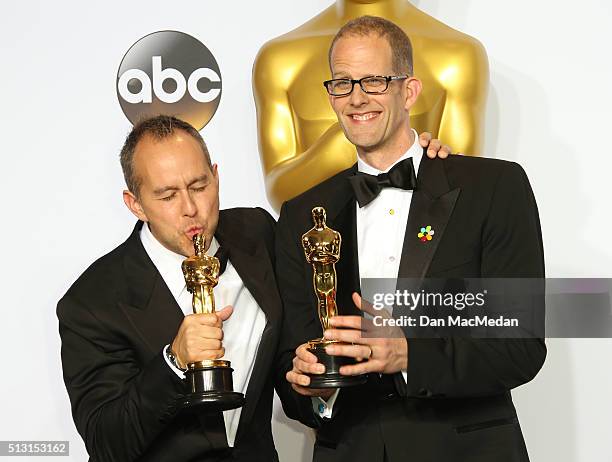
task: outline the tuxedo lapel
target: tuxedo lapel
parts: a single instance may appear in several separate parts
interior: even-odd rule
[[[236,270],[246,287],[265,314],[268,321],[276,322],[280,322],[280,300],[276,286],[272,264],[263,242],[257,246],[253,243],[252,247],[244,249],[245,241],[242,241],[242,246],[238,246],[234,243],[228,242],[227,238],[217,234],[220,244],[229,250],[229,260]]]
[[[417,178],[417,188],[413,193],[404,238],[398,278],[410,278],[423,279],[427,272],[438,245],[443,235],[460,192],[460,188],[450,189],[443,166],[443,161],[439,159],[433,160],[428,158],[424,149]],[[402,374],[396,373],[392,378],[400,396],[406,396],[407,388]],[[418,236],[421,229],[430,225],[434,233],[430,241],[422,241]],[[409,284],[410,289],[414,290],[414,286]]]
[[[327,225],[341,233],[342,240],[341,245],[340,259],[336,265],[337,279],[338,288],[337,291],[337,302],[340,315],[362,315],[355,306],[352,300],[352,292],[360,292],[360,281],[358,257],[358,246],[356,224],[356,201],[353,199],[347,203],[343,210]]]
[[[460,192],[460,188],[450,189],[444,168],[444,161],[440,159],[429,159],[424,152],[417,179],[417,189],[413,194],[406,228],[398,277],[403,278],[424,278],[427,272],[439,242],[442,238]],[[421,229],[430,225],[434,233],[430,241],[422,241],[418,236]]]
[[[325,198],[322,205],[327,209],[327,225],[341,234],[341,244],[340,259],[336,265],[337,279],[337,303],[340,315],[361,315],[360,311],[356,308],[352,300],[352,292],[360,292],[360,282],[358,256],[358,247],[356,217],[356,202],[353,191],[348,180],[349,176],[356,173],[356,163],[352,168],[346,171],[346,176],[339,177],[336,190],[329,197]]]
[[[132,234],[126,242],[126,253],[124,259],[124,265],[129,297],[123,302],[119,302],[121,308],[143,341],[149,348],[153,354],[159,353],[164,347],[172,341],[184,316],[179,306],[143,247],[139,234],[143,224],[142,222],[138,222]]]
[[[230,261],[246,287],[266,316],[266,322],[258,348],[252,373],[247,386],[246,403],[242,411],[236,437],[237,441],[240,434],[253,416],[262,389],[270,374],[271,364],[275,354],[277,344],[282,312],[282,306],[273,271],[273,266],[267,251],[265,242],[257,242],[245,237],[244,228],[245,224],[231,221],[227,212],[221,211],[218,228],[215,235],[222,246],[227,249]]]

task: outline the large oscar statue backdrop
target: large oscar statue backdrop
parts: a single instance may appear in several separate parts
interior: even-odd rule
[[[337,0],[334,4],[306,23],[291,31],[266,43],[259,52],[254,67],[253,81],[257,114],[259,147],[268,197],[273,207],[278,210],[284,201],[295,196],[354,163],[356,159],[355,149],[346,139],[329,104],[322,82],[330,78],[327,52],[332,39],[341,26],[349,20],[362,15],[373,15],[387,18],[399,25],[411,39],[415,52],[415,73],[423,82],[423,91],[416,106],[411,110],[411,124],[418,132],[429,131],[459,152],[480,155],[483,143],[483,124],[489,76],[488,60],[484,47],[475,39],[453,29],[421,11],[406,0]]]

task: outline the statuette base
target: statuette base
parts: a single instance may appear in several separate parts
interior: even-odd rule
[[[317,358],[319,363],[324,364],[326,372],[322,374],[307,374],[310,378],[310,383],[309,388],[338,388],[354,386],[364,384],[367,379],[365,375],[351,376],[341,375],[339,371],[340,366],[356,364],[357,362],[354,358],[341,356],[334,356],[330,355],[325,351],[325,347],[333,344],[337,345],[347,343],[320,339],[308,341],[308,351],[314,354]]]
[[[190,388],[190,392],[182,399],[182,408],[189,410],[197,410],[198,412],[211,413],[233,409],[243,406],[245,399],[243,394],[238,392],[233,391],[232,369],[229,361],[219,360],[208,360],[200,362],[188,364],[188,369],[185,373],[186,380]]]

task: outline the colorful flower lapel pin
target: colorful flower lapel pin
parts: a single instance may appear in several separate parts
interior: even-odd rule
[[[434,230],[432,229],[431,225],[427,225],[426,227],[421,227],[419,232],[417,236],[423,242],[431,241],[434,234]]]

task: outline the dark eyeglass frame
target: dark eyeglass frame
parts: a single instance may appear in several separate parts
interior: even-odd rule
[[[358,84],[363,92],[367,94],[380,94],[385,93],[388,89],[390,81],[403,80],[410,77],[407,75],[388,76],[376,75],[370,75],[372,76],[367,76],[360,79],[347,79],[349,78],[332,79],[324,81],[323,84],[327,91],[331,96],[346,96],[352,93],[354,89],[354,85]],[[364,88],[363,81],[371,78],[384,79],[386,83],[384,90],[374,91],[369,91]],[[349,91],[344,93],[333,93],[330,84],[337,81],[351,82],[351,87]]]

